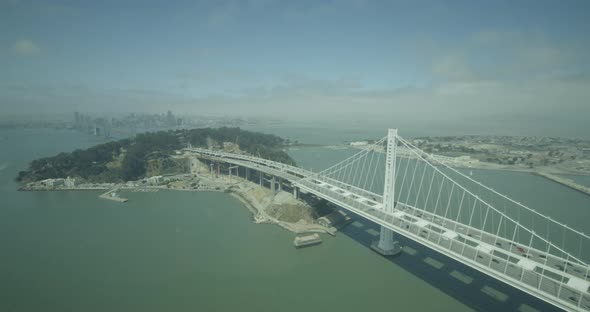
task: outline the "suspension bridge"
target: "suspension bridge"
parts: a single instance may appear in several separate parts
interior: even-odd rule
[[[295,196],[300,192],[315,195],[376,223],[381,226],[379,238],[371,247],[384,255],[396,254],[398,247],[393,234],[402,235],[449,257],[564,310],[571,311],[590,311],[590,237],[494,190],[473,179],[468,175],[439,161],[431,155],[419,149],[409,141],[399,136],[396,129],[389,129],[387,136],[363,148],[359,152],[324,170],[317,172],[257,157],[198,148],[184,149],[197,156],[231,164],[230,171],[237,166],[257,171],[262,185],[263,174],[271,176],[271,188],[275,190],[275,183],[289,182]],[[565,207],[554,207],[559,211]]]

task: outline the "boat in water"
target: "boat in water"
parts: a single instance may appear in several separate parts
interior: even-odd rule
[[[295,237],[293,244],[294,244],[295,248],[300,248],[320,244],[322,241],[320,237],[317,233],[305,236],[301,236]]]

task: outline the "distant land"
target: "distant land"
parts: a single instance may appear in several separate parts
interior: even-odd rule
[[[456,168],[500,170],[527,172],[538,175],[586,194],[590,195],[590,187],[577,183],[566,175],[590,175],[590,140],[543,137],[505,136],[469,136],[417,137],[410,140],[412,144],[429,154],[431,158],[437,162]],[[364,149],[369,147],[374,140],[368,139],[361,141],[348,142],[346,145],[353,148]]]
[[[442,137],[417,137],[412,140],[413,144],[428,153],[456,158],[461,156],[464,162],[469,162],[477,168],[477,163],[485,163],[493,165],[490,169],[508,169],[528,171],[543,171],[555,174],[590,175],[590,140],[542,137],[508,136],[446,136]]]

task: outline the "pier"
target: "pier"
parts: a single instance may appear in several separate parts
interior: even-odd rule
[[[535,172],[535,174],[565,186],[580,192],[590,195],[590,188],[579,184],[575,182],[574,181],[563,177],[548,173],[540,172]]]
[[[119,190],[117,189],[112,189],[98,196],[100,197],[98,198],[110,200],[123,203],[128,201],[128,199],[119,197],[116,192]]]

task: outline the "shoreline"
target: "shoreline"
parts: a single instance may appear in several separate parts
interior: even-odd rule
[[[524,173],[526,173],[544,178],[550,181],[567,187],[571,189],[582,193],[590,196],[590,188],[584,185],[578,183],[564,176],[566,175],[585,176],[590,176],[585,174],[574,174],[562,172],[560,173],[553,173],[541,170],[525,168],[487,168],[479,167],[453,166],[449,166],[456,169],[474,169],[479,170],[502,171]]]
[[[275,218],[268,215],[262,208],[258,208],[252,203],[247,199],[237,192],[233,191],[229,191],[228,194],[242,203],[252,214],[253,219],[254,223],[259,224],[274,224],[293,233],[297,234],[310,233],[325,233],[334,236],[336,233],[324,227],[317,224],[301,223],[296,223],[281,221]]]
[[[529,173],[544,172],[556,175],[567,175],[586,176],[590,176],[590,172],[584,171],[583,172],[570,169],[566,169],[554,166],[537,166],[532,168],[525,166],[510,165],[476,160],[477,161],[463,160],[457,159],[459,156],[449,156],[429,153],[430,157],[437,158],[445,157],[453,159],[452,161],[441,159],[436,161],[444,164],[453,168],[472,169],[493,170],[497,170],[517,172],[531,172]],[[366,149],[366,146],[359,146],[337,145],[333,146],[325,145],[320,147],[323,148],[332,149],[338,147],[356,149],[360,151]],[[462,156],[470,156],[469,154],[459,155]]]
[[[442,164],[435,164],[435,166],[445,165],[455,169],[459,169],[499,171],[526,173],[544,178],[550,181],[567,187],[571,189],[590,196],[590,188],[563,176],[571,175],[576,176],[590,176],[590,174],[585,172],[574,172],[554,167],[537,167],[533,168],[504,165],[493,163],[480,161],[476,162],[462,163],[439,161]],[[350,146],[352,148],[363,149],[360,147]],[[329,148],[331,147],[325,146],[323,148]]]
[[[535,172],[532,174],[537,175],[543,177],[549,180],[569,188],[582,193],[590,196],[590,188],[582,185],[570,179],[559,176],[553,174],[541,172]]]
[[[154,192],[162,190],[193,192],[221,192],[226,193],[239,201],[251,213],[253,222],[257,224],[263,223],[270,224],[274,224],[295,234],[310,233],[326,233],[335,236],[335,232],[318,224],[303,221],[293,222],[282,221],[268,214],[265,208],[267,207],[254,198],[254,202],[241,192],[239,185],[246,186],[252,188],[259,188],[270,193],[267,189],[249,181],[239,178],[238,182],[234,176],[230,181],[225,177],[213,178],[205,176],[200,176],[201,181],[206,181],[206,186],[198,188],[187,188],[180,185],[173,185],[131,186],[120,184],[109,183],[86,185],[80,185],[71,187],[61,186],[56,187],[35,185],[23,186],[19,187],[18,191],[44,192],[63,191],[93,191],[100,192],[98,198],[124,203],[128,199],[117,197],[112,198],[108,195],[115,191],[118,192]],[[264,200],[271,202],[275,194],[264,194]]]

